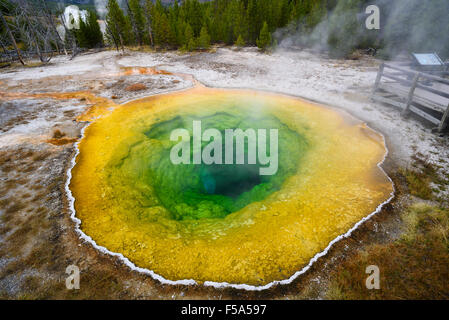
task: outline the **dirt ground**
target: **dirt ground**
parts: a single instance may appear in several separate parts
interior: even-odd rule
[[[0,71],[0,298],[42,299],[230,299],[254,299],[259,298],[282,299],[328,299],[328,285],[338,274],[333,271],[354,256],[350,253],[363,250],[367,246],[394,242],[401,236],[401,212],[417,199],[412,195],[404,171],[415,166],[418,160],[431,166],[444,183],[437,185],[431,180],[432,200],[420,200],[443,206],[447,205],[449,188],[443,184],[449,181],[449,137],[431,133],[432,126],[414,117],[404,118],[393,108],[373,103],[368,99],[380,61],[364,55],[357,60],[332,60],[318,54],[298,50],[280,51],[268,55],[251,48],[236,51],[231,48],[217,48],[209,52],[182,54],[176,52],[152,53],[129,51],[122,53],[111,51],[83,54],[72,60],[64,56],[55,57],[49,65],[33,67],[13,67]],[[130,269],[118,259],[101,253],[90,244],[81,240],[70,217],[65,189],[66,174],[75,151],[74,143],[81,138],[81,131],[87,122],[76,121],[77,117],[95,106],[114,106],[141,97],[193,87],[193,81],[189,74],[205,86],[231,88],[246,88],[284,93],[297,96],[345,110],[385,136],[389,152],[383,167],[394,182],[397,190],[395,200],[384,206],[381,212],[365,223],[348,238],[339,242],[307,272],[290,284],[256,292],[225,288],[219,289],[201,286],[164,285],[148,276]],[[66,290],[66,267],[73,264],[79,266],[81,273],[81,290]]]

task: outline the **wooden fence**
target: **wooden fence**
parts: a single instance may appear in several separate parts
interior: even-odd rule
[[[393,65],[387,64],[382,64],[379,69],[372,94],[372,100],[394,106],[400,109],[403,115],[407,115],[412,113],[417,115],[436,125],[438,132],[442,132],[448,127],[449,121],[449,80],[439,77]]]

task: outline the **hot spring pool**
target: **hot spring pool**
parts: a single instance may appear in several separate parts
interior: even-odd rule
[[[287,96],[249,91],[211,89],[198,87],[186,91],[140,99],[118,107],[93,121],[85,131],[71,175],[69,188],[74,200],[74,207],[82,232],[108,251],[121,254],[139,268],[147,269],[170,281],[192,279],[200,283],[205,281],[260,286],[289,278],[307,265],[313,257],[327,248],[332,241],[352,228],[390,198],[393,188],[391,181],[378,166],[386,154],[383,137],[363,124],[338,111]],[[278,129],[278,167],[275,175],[259,175],[262,163],[244,164],[190,164],[174,165],[170,160],[170,151],[176,142],[170,141],[170,133],[177,128],[185,128],[192,133],[192,123],[200,119],[203,129],[214,128],[222,132],[226,129]]]

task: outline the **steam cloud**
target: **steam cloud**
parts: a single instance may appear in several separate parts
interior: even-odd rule
[[[107,12],[106,6],[107,4],[107,0],[94,0],[94,5],[95,3],[96,10],[100,18],[101,17],[104,18]]]
[[[371,47],[381,49],[381,53],[386,56],[393,57],[404,52],[437,52],[444,58],[449,58],[449,1],[443,0],[424,1],[420,0],[381,0],[366,2],[358,7],[353,7],[354,0],[340,0],[333,11],[323,18],[312,30],[308,30],[302,21],[275,32],[274,36],[278,43],[280,48],[285,48],[295,46],[306,46],[321,50],[335,51],[345,54],[354,49]],[[380,18],[381,30],[367,30],[365,26],[365,19],[369,16],[364,13],[367,6],[372,4],[377,5],[381,12]]]

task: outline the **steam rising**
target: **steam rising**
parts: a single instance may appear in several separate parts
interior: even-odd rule
[[[99,16],[103,18],[106,15],[107,11],[106,7],[107,3],[107,0],[94,0],[94,5],[95,3],[96,10]]]
[[[358,48],[374,48],[379,49],[381,54],[387,57],[391,57],[406,52],[437,52],[444,58],[449,58],[449,1],[443,0],[424,1],[420,0],[379,0],[370,2],[349,0],[340,0],[333,11],[326,15],[309,31],[304,22],[300,21],[274,33],[280,48],[296,46],[306,46],[321,50],[328,50],[336,55],[346,55]],[[377,5],[380,9],[380,30],[366,30],[365,21],[368,15],[364,13],[367,6],[372,4]]]

